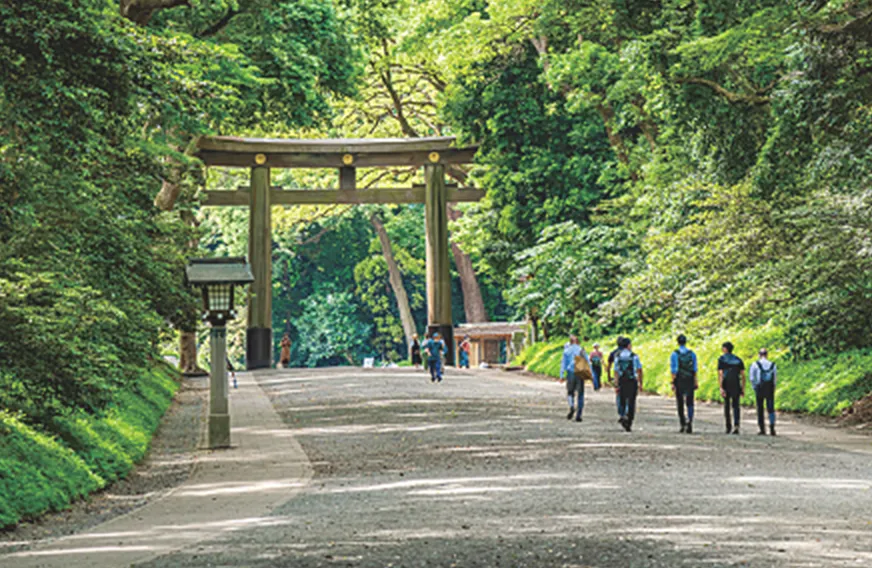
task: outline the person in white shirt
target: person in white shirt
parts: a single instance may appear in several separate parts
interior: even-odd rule
[[[777,369],[775,364],[767,359],[767,349],[763,348],[759,350],[759,359],[750,368],[750,381],[755,392],[759,431],[759,435],[766,435],[763,410],[764,400],[768,414],[770,435],[775,436],[775,418],[774,397],[777,375]]]

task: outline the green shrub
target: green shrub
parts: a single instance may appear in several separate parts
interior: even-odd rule
[[[29,426],[7,413],[0,412],[0,528],[13,525],[23,518],[30,518],[47,511],[63,509],[73,501],[126,475],[145,454],[152,436],[177,389],[174,371],[165,365],[159,365],[142,373],[135,390],[116,394],[115,401],[105,411],[97,415],[78,411],[55,417],[50,424],[50,431],[44,432]]]
[[[704,339],[689,337],[688,344],[697,354],[700,370],[698,400],[721,401],[717,377],[717,360],[721,353],[721,345],[728,340],[734,344],[736,354],[743,359],[748,369],[757,358],[757,352],[760,347],[768,347],[771,359],[778,363],[778,379],[776,406],[779,410],[798,411],[833,416],[872,391],[872,349],[857,349],[804,361],[797,361],[790,358],[784,331],[778,327],[770,324],[751,329],[717,333]],[[634,350],[643,362],[645,390],[665,395],[672,395],[669,357],[677,347],[674,336],[640,336],[632,337]],[[553,342],[532,344],[520,354],[514,363],[526,366],[528,370],[558,378],[564,338]],[[598,339],[605,353],[614,348],[615,338]],[[755,405],[754,393],[749,381],[743,404]],[[594,341],[589,341],[585,347],[589,350]]]

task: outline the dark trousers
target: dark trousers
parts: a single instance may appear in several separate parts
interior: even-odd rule
[[[774,395],[774,386],[772,382],[761,382],[755,389],[755,393],[757,413],[758,424],[760,431],[765,431],[764,410],[764,400],[765,402],[766,410],[769,415],[770,421],[770,425],[774,425],[775,420]]]
[[[619,380],[619,408],[625,412],[620,415],[626,418],[631,424],[634,420],[636,407],[636,400],[638,392],[638,383],[634,380]]]
[[[430,373],[432,381],[441,381],[442,377],[441,360],[436,358],[435,360],[428,360],[428,366]]]
[[[738,392],[734,393],[727,392],[724,402],[724,412],[726,427],[727,430],[731,430],[733,426],[738,427],[740,423],[740,397]],[[731,424],[731,416],[730,412],[732,408],[733,420]]]
[[[692,422],[694,415],[694,389],[690,389],[684,392],[676,386],[676,394],[677,408],[681,426],[685,426],[688,422]],[[687,419],[685,416],[685,404],[687,407]]]

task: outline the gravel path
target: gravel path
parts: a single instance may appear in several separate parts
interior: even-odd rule
[[[701,404],[693,436],[679,435],[672,400],[643,396],[634,433],[624,433],[616,422],[613,391],[589,392],[583,424],[567,421],[563,386],[553,382],[495,372],[449,373],[444,383],[435,385],[413,371],[366,371],[348,368],[276,372],[257,376],[293,436],[302,444],[314,468],[314,477],[298,495],[273,511],[272,522],[221,534],[220,538],[149,562],[146,566],[607,566],[611,567],[738,566],[872,566],[872,455],[868,436],[853,437],[787,421],[780,423],[780,437],[758,437],[746,412],[742,436],[723,435],[720,407]]]
[[[32,523],[23,523],[11,531],[0,532],[0,555],[30,548],[44,540],[77,533],[133,511],[160,497],[189,478],[194,466],[194,454],[198,447],[207,410],[208,396],[208,378],[185,378],[152,441],[147,457],[124,479],[85,500],[76,503],[68,510],[49,514]]]

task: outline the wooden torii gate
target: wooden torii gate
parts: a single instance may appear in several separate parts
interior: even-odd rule
[[[446,203],[477,201],[485,195],[481,190],[448,186],[445,182],[445,166],[471,163],[478,148],[474,146],[457,148],[453,137],[402,139],[338,139],[316,140],[292,139],[256,139],[229,137],[202,137],[198,143],[198,157],[208,166],[240,167],[251,168],[250,188],[206,191],[205,206],[249,206],[249,260],[255,280],[249,291],[246,345],[246,365],[248,369],[266,368],[272,364],[272,267],[271,206],[380,203],[385,204],[424,203],[426,231],[426,281],[428,312],[428,331],[440,331],[449,351],[447,361],[453,365],[454,349]],[[336,168],[339,173],[339,189],[283,189],[270,186],[271,168]],[[426,184],[409,188],[369,188],[359,191],[356,186],[356,168],[422,167]]]

